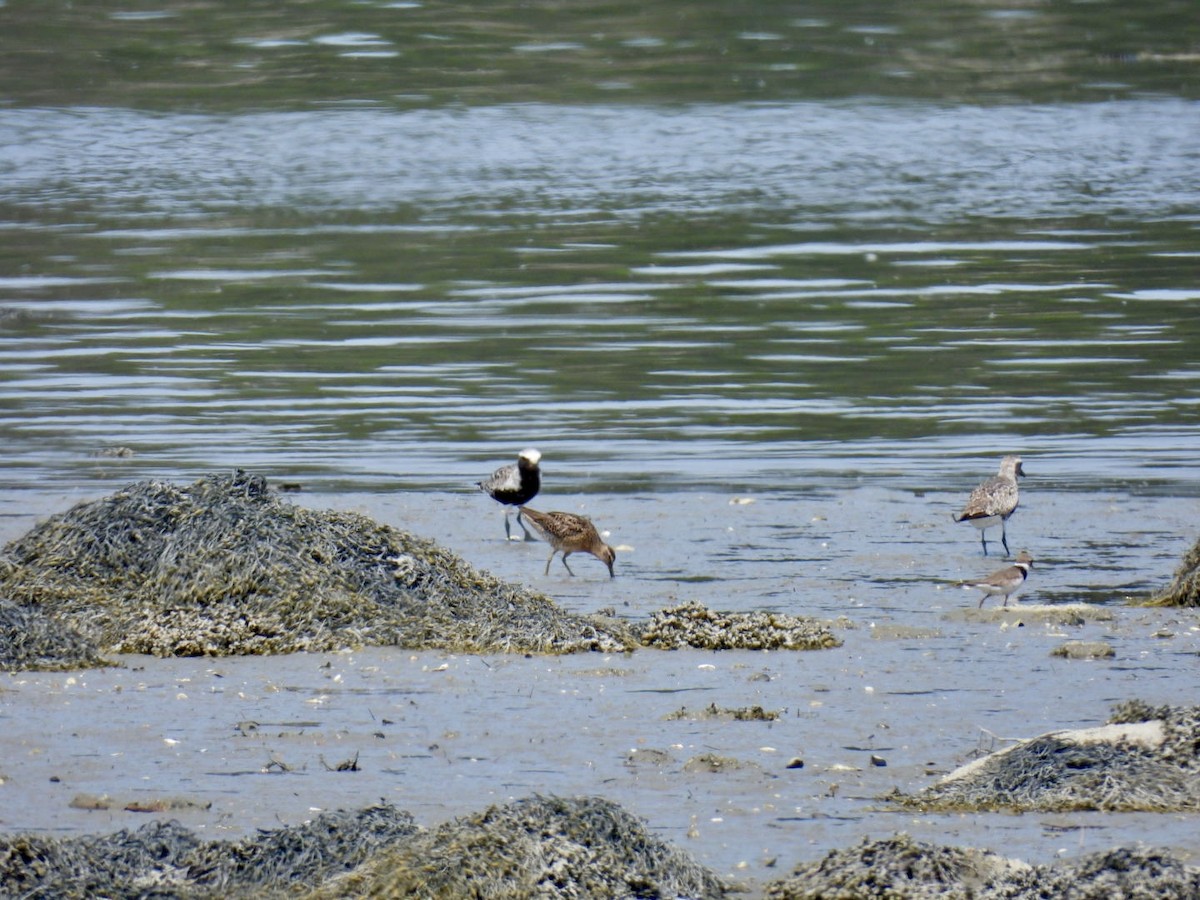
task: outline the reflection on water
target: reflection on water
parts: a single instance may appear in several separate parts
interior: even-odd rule
[[[832,459],[849,476],[883,468],[940,477],[948,457],[990,456],[1009,448],[1059,459],[1043,475],[1194,482],[1196,419],[1195,219],[1180,210],[1200,208],[1199,110],[1176,100],[1074,106],[966,108],[876,104],[586,108],[498,107],[472,110],[173,116],[116,110],[6,111],[5,235],[0,389],[11,479],[74,477],[98,446],[128,446],[138,453],[120,469],[124,475],[247,465],[317,481],[459,485],[511,447],[534,443],[559,460],[577,458],[575,486],[770,482]]]

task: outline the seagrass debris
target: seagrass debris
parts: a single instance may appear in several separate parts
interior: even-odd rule
[[[45,521],[0,551],[0,596],[58,619],[107,652],[172,656],[262,654],[331,650],[364,645],[385,645],[464,652],[562,653],[586,650],[620,652],[636,647],[636,639],[619,624],[566,613],[545,596],[480,572],[433,542],[354,513],[311,510],[280,500],[261,477],[239,472],[231,476],[210,476],[184,487],[157,481],[139,482],[100,500],[82,503]]]
[[[569,615],[545,595],[495,579],[433,542],[356,514],[312,510],[281,500],[262,477],[239,472],[231,476],[209,476],[185,487],[157,481],[142,482],[53,516],[0,551],[0,597],[11,601],[6,617],[27,627],[0,625],[0,666],[7,668],[56,668],[100,664],[100,652],[167,656],[215,656],[315,652],[373,645],[465,652],[567,653],[580,651],[625,652],[641,645],[668,648],[814,649],[840,645],[826,627],[815,620],[770,613],[715,613],[693,602],[658,612],[649,623],[631,627],[612,617]]]
[[[758,611],[745,613],[713,611],[696,602],[688,602],[655,612],[648,622],[636,627],[636,633],[643,644],[664,649],[677,649],[685,646],[713,650],[741,649],[758,650],[806,650],[839,647],[841,643],[825,624],[816,619],[772,612]]]
[[[866,898],[886,897],[890,900],[913,897],[967,897],[962,891],[971,883],[982,883],[997,876],[1005,876],[1029,867],[1022,863],[1005,859],[989,851],[935,845],[915,840],[901,832],[892,838],[873,841],[867,838],[852,848],[832,850],[821,860],[797,865],[789,877],[768,884],[764,895],[772,900],[829,900],[833,898]]]
[[[1044,900],[1051,897],[1066,900],[1112,900],[1116,898],[1155,898],[1159,900],[1195,898],[1200,890],[1200,870],[1160,850],[1120,847],[1073,860],[1044,865],[1033,865],[999,856],[991,851],[933,844],[915,840],[903,833],[884,840],[865,839],[853,848],[833,850],[823,859],[797,866],[790,876],[766,885],[766,900],[934,900]]]
[[[897,791],[883,799],[901,806],[935,812],[992,810],[1053,812],[1090,811],[1200,812],[1200,707],[1153,706],[1134,700],[1116,706],[1107,724],[1097,728],[1055,732],[1024,740],[956,769],[933,785],[912,795]]]
[[[65,838],[33,835],[0,836],[0,894],[30,900],[88,900],[95,898],[236,898],[295,896],[298,888],[313,888],[361,864],[383,848],[411,837],[419,830],[410,814],[386,804],[357,810],[324,813],[301,825],[266,831],[240,841],[203,840],[176,821],[153,821],[135,830]]]
[[[759,705],[749,707],[727,708],[718,706],[714,702],[707,707],[696,709],[690,709],[685,706],[663,717],[665,721],[680,720],[690,720],[694,721],[707,720],[742,721],[777,721],[780,717],[780,712],[775,710],[768,711]]]
[[[354,812],[326,813],[303,825],[267,831],[238,842],[204,841],[176,822],[157,822],[109,835],[68,838],[28,836],[0,837],[0,887],[28,900],[91,898],[260,898],[309,896],[313,900],[365,897],[518,898],[722,898],[728,890],[718,877],[681,850],[651,834],[643,822],[610,801],[599,798],[559,798],[534,795],[426,830],[415,825],[411,816],[386,803]]]
[[[1052,649],[1049,655],[1070,659],[1104,659],[1111,658],[1116,655],[1113,647],[1110,643],[1103,641],[1069,640]]]
[[[687,773],[694,774],[700,773],[711,774],[717,774],[747,771],[762,773],[764,768],[756,762],[743,760],[731,756],[710,752],[705,752],[689,758],[683,765],[682,770]]]
[[[742,893],[680,849],[651,834],[640,820],[602,797],[564,798],[535,796],[511,802],[426,830],[391,804],[322,814],[301,825],[263,831],[239,841],[204,840],[175,821],[157,821],[111,834],[64,837],[32,835],[0,836],[0,883],[5,895],[31,900],[82,900],[86,898],[184,900],[303,898],[317,900],[402,897],[573,900],[580,898],[722,898]],[[790,874],[764,886],[767,900],[1011,900],[1143,898],[1193,898],[1200,895],[1200,870],[1160,850],[1119,847],[1073,860],[1034,866],[984,850],[919,842],[903,833],[881,840],[865,839],[851,848],[833,850],[820,860],[797,864]]]
[[[1170,584],[1146,603],[1151,606],[1181,606],[1193,607],[1200,606],[1200,538],[1184,556],[1174,575]]]
[[[534,795],[450,822],[394,846],[363,866],[313,892],[307,900],[347,900],[370,897],[487,898],[491,900],[526,900],[530,898],[693,898],[697,900],[726,897],[729,889],[715,874],[681,850],[652,834],[642,821],[611,801],[596,797],[568,798]]]
[[[0,600],[0,671],[62,670],[93,667],[106,664],[98,647],[72,627],[34,608],[17,604],[7,600]]]

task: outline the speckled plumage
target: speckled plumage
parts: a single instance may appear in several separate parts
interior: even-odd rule
[[[998,570],[980,581],[965,581],[960,584],[965,589],[981,589],[984,593],[979,602],[980,608],[989,596],[1003,595],[1005,607],[1010,597],[1014,596],[1024,585],[1034,560],[1028,552],[1022,551],[1016,558],[1014,565]]]
[[[509,506],[520,507],[536,496],[540,489],[540,464],[541,454],[537,449],[529,448],[520,452],[516,463],[503,466],[497,469],[485,480],[477,483],[478,487],[498,502],[505,505],[505,523],[506,539],[512,540],[509,522]],[[532,541],[533,537],[525,527],[520,509],[518,509],[517,520],[525,534],[525,539]]]
[[[553,548],[544,573],[548,574],[550,565],[556,553],[563,552],[562,561],[569,574],[574,574],[567,563],[567,557],[576,552],[591,553],[607,565],[610,577],[614,576],[615,551],[603,541],[590,519],[573,513],[555,511],[542,512],[523,506],[521,511],[532,525],[534,529]]]
[[[962,511],[953,517],[956,522],[968,522],[980,529],[984,555],[987,556],[986,529],[1000,523],[1002,530],[1002,542],[1007,556],[1010,552],[1006,538],[1006,521],[1018,507],[1019,497],[1017,478],[1025,475],[1020,456],[1008,455],[1002,459],[998,474],[988,479],[974,489]]]

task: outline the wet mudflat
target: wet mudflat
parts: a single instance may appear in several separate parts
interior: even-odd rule
[[[474,564],[548,593],[573,611],[643,618],[667,604],[693,598],[715,609],[771,608],[830,618],[843,647],[803,652],[638,651],[628,654],[462,656],[381,648],[337,653],[218,659],[121,658],[122,669],[6,675],[0,685],[5,803],[0,829],[65,835],[135,827],[149,816],[177,819],[207,838],[234,837],[385,799],[429,826],[528,794],[599,795],[619,803],[720,874],[759,886],[827,850],[905,830],[918,839],[983,847],[1033,863],[1140,841],[1186,853],[1200,831],[1200,816],[1169,814],[923,814],[889,807],[878,798],[896,788],[912,794],[971,757],[1045,731],[1099,725],[1121,699],[1174,704],[1200,650],[1200,617],[1190,611],[1130,608],[1121,601],[1159,585],[1185,548],[1166,535],[1183,531],[1195,511],[1194,499],[1034,492],[1010,525],[1010,542],[1051,547],[1019,606],[999,619],[951,581],[984,573],[1004,561],[982,557],[974,532],[941,515],[959,496],[867,486],[817,500],[788,494],[728,495],[694,492],[622,498],[563,497],[559,507],[591,513],[618,551],[618,577],[610,582],[601,563],[584,557],[570,579],[558,564],[544,577],[545,544],[504,543],[499,508],[475,494],[298,495],[304,504],[355,510],[432,536]],[[1068,640],[1101,641],[1113,647],[1111,659],[1069,661],[1050,654]],[[739,721],[701,715],[710,706],[779,712],[773,721]],[[1064,624],[1022,607],[1092,605],[1092,614]],[[1063,514],[1079,523],[1072,538],[1050,536]]]
[[[43,518],[146,478],[182,483],[240,468],[303,487],[297,503],[356,512],[440,542],[480,569],[552,597],[570,612],[640,620],[685,601],[732,611],[772,610],[828,618],[842,646],[821,651],[477,656],[381,649],[217,660],[126,657],[114,669],[0,676],[0,831],[79,835],[175,817],[207,837],[235,836],[384,798],[429,825],[534,791],[607,796],[718,872],[761,884],[827,849],[904,830],[933,841],[982,846],[1033,862],[1142,840],[1191,852],[1197,817],[1171,814],[921,814],[884,808],[880,794],[918,791],[971,756],[1050,730],[1100,725],[1117,702],[1190,703],[1196,690],[1197,621],[1193,612],[1127,606],[1164,585],[1195,538],[1200,482],[1196,297],[1197,131],[1195,23],[1171,0],[1117,8],[959,3],[763,5],[492,6],[486,18],[439,4],[314,2],[283,11],[165,0],[152,12],[8,5],[0,52],[0,540],[21,536]],[[543,575],[547,546],[503,543],[500,511],[470,486],[527,445],[544,453],[545,487],[534,506],[590,514],[617,550],[616,579],[588,557]],[[1037,561],[1021,603],[1059,611],[997,614],[951,584],[1001,566],[950,514],[1008,451],[1023,454],[1029,474],[1008,540]],[[758,707],[778,717],[743,721],[719,713]],[[1060,617],[1076,601],[1095,614]]]

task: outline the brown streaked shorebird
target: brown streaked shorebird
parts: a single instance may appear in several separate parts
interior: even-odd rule
[[[1016,595],[1024,585],[1034,561],[1029,552],[1021,551],[1013,565],[997,571],[980,581],[964,581],[959,584],[965,589],[979,589],[985,592],[979,603],[980,608],[989,596],[1003,595],[1004,599],[1003,605],[1007,606],[1009,598]]]
[[[539,466],[541,454],[537,449],[529,448],[520,452],[516,463],[503,466],[495,470],[491,476],[485,480],[476,484],[480,489],[505,506],[505,517],[504,521],[507,541],[512,539],[509,521],[510,506],[518,507],[517,520],[525,534],[525,540],[531,541],[535,540],[524,524],[520,507],[536,496],[540,489],[540,471]]]
[[[547,575],[555,554],[561,551],[563,564],[571,576],[575,575],[567,563],[567,557],[576,552],[589,552],[607,565],[611,579],[614,575],[615,550],[603,541],[590,519],[572,513],[556,511],[542,512],[526,507],[521,507],[521,511],[532,525],[535,531],[553,548],[544,570]]]
[[[968,522],[980,529],[984,555],[987,556],[986,529],[998,523],[1002,529],[1002,541],[1006,556],[1011,554],[1007,544],[1005,523],[1017,508],[1019,501],[1017,478],[1025,475],[1020,456],[1008,455],[1002,458],[998,474],[986,480],[973,490],[963,510],[952,517],[957,522]]]

